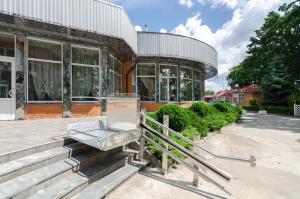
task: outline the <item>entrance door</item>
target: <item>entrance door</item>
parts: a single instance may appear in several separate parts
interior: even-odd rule
[[[15,118],[15,101],[16,103],[15,96],[15,66],[14,62],[12,58],[2,57],[0,55],[0,120],[14,120]]]

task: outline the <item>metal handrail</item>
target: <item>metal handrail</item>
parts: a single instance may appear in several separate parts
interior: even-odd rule
[[[209,182],[210,182],[223,191],[228,194],[231,195],[231,193],[225,189],[225,187],[219,183],[202,172],[200,170],[196,169],[192,166],[186,162],[179,158],[173,153],[168,150],[157,143],[150,138],[143,134],[142,136],[149,142],[158,148],[163,151],[171,157],[178,162],[182,164],[195,173],[196,173],[204,179]]]
[[[188,157],[192,158],[194,160],[207,168],[214,173],[226,180],[229,181],[231,180],[232,176],[224,171],[215,166],[202,158],[201,158],[195,154],[194,154],[180,145],[175,142],[167,137],[161,134],[152,128],[145,124],[141,123],[141,127],[143,128],[159,139],[169,144],[173,147],[178,150],[182,153]]]
[[[230,156],[220,155],[214,153],[210,151],[204,147],[190,139],[184,136],[168,127],[164,125],[150,117],[145,114],[146,113],[141,112],[140,115],[150,121],[162,128],[167,130],[190,144],[193,144],[191,145],[196,146],[203,150],[209,154],[217,158],[232,160],[245,162],[249,162],[252,167],[254,167],[256,164],[256,159],[254,156],[250,156],[250,158],[246,158]]]

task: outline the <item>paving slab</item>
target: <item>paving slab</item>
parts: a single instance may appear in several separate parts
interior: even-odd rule
[[[66,136],[67,132],[67,125],[70,123],[85,120],[91,120],[96,119],[101,117],[93,117],[88,118],[71,118],[49,119],[33,120],[11,121],[0,121],[0,154],[3,154],[35,146],[56,140],[60,139],[65,136]]]

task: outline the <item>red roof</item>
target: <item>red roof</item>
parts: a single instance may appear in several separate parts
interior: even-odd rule
[[[241,88],[235,88],[230,90],[226,90],[218,92],[213,96],[215,97],[220,97],[227,96],[231,95],[235,93],[249,93],[262,92],[261,88],[256,84],[254,83],[251,84],[245,87]]]

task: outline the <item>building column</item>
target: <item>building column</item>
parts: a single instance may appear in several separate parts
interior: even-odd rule
[[[107,64],[109,53],[107,47],[102,47],[101,52],[101,56],[100,65],[101,63],[100,71],[99,76],[100,74],[100,86],[101,92],[100,90],[101,96],[102,97],[106,97],[108,93],[109,80],[108,79],[109,77]],[[107,100],[103,99],[101,101],[101,109],[102,115],[105,115],[106,111]]]
[[[25,51],[25,40],[26,40],[25,36],[20,35],[16,35],[16,46],[15,55],[16,61],[15,65],[16,77],[16,88],[15,92],[16,100],[16,106],[15,119],[18,120],[24,120],[25,118],[25,105],[26,91],[25,80],[26,74]]]
[[[160,72],[159,68],[160,69],[159,65],[159,61],[157,61],[155,62],[156,76],[156,92],[155,90],[156,96],[156,102],[159,102],[160,100],[160,94],[159,96],[160,90],[160,86],[159,88],[160,84],[159,86],[160,78]]]
[[[71,116],[71,101],[72,103],[71,96],[71,44],[69,43],[63,43],[63,117],[66,118],[70,118]]]

